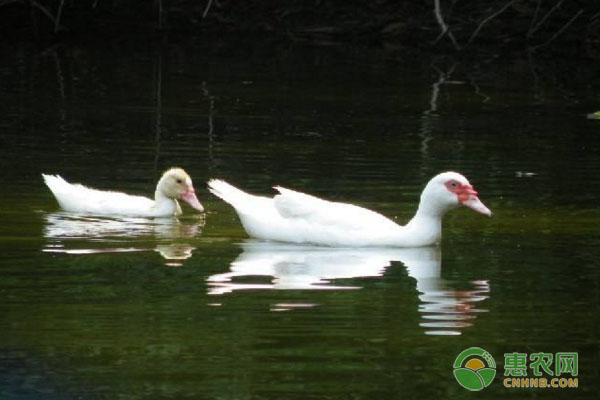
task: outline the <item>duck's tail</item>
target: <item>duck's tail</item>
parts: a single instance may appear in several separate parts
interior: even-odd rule
[[[60,175],[52,175],[42,174],[45,183],[52,193],[62,209],[69,211],[79,211],[77,204],[87,197],[93,190],[85,187],[80,184],[72,184],[63,179]]]
[[[67,190],[71,185],[66,181],[59,175],[52,175],[42,174],[45,183],[54,195],[56,198],[58,194]]]
[[[254,197],[248,194],[224,181],[219,179],[213,179],[208,182],[208,187],[210,192],[236,208],[241,205],[251,197]]]

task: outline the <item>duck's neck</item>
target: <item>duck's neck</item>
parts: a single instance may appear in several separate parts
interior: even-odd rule
[[[448,210],[444,207],[428,198],[423,196],[420,201],[417,212],[413,218],[423,218],[439,220],[440,222]]]
[[[166,196],[157,188],[155,192],[155,202],[154,206],[155,210],[158,215],[166,215],[170,214],[175,215],[181,215],[182,211],[180,206],[176,199],[170,198]]]
[[[445,211],[427,202],[421,201],[418,209],[415,215],[404,228],[407,237],[410,237],[412,241],[422,246],[433,245],[439,243],[441,240],[442,226],[442,221]]]

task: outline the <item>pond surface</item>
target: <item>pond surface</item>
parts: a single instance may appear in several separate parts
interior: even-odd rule
[[[470,346],[482,347],[493,355],[498,366],[496,380],[480,394],[500,398],[595,398],[599,379],[600,231],[600,122],[585,117],[600,108],[598,66],[584,61],[545,59],[538,55],[484,56],[472,60],[409,52],[362,49],[328,44],[318,46],[236,39],[224,42],[211,38],[181,43],[73,43],[42,49],[26,45],[1,46],[0,87],[0,178],[2,185],[0,208],[0,399],[325,399],[467,398],[470,394],[455,381],[451,367],[459,353]],[[494,215],[491,219],[463,208],[449,213],[444,222],[444,237],[440,248],[406,249],[345,249],[265,243],[248,239],[231,208],[207,192],[204,181],[221,177],[253,193],[270,194],[275,184],[374,209],[404,224],[414,213],[422,187],[435,173],[456,169],[468,177]],[[203,218],[185,205],[182,218],[161,220],[95,217],[62,213],[39,175],[50,172],[93,187],[151,195],[162,170],[174,165],[186,168],[208,213]],[[504,353],[578,352],[579,389],[503,388]]]

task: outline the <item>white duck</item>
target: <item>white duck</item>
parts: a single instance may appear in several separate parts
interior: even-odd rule
[[[145,197],[110,191],[102,191],[86,187],[80,184],[71,184],[58,175],[42,175],[46,184],[52,192],[59,204],[64,210],[72,212],[97,215],[126,216],[153,217],[164,217],[181,215],[182,211],[177,199],[181,199],[200,212],[204,210],[196,196],[190,176],[182,168],[171,168],[163,174],[157,185],[154,200]]]
[[[476,192],[465,177],[455,172],[444,172],[431,179],[423,190],[417,212],[410,222],[404,226],[399,225],[382,215],[370,210],[350,204],[333,202],[277,186],[279,194],[272,198],[250,195],[221,180],[212,180],[208,182],[209,190],[214,194],[233,206],[238,214],[245,230],[252,237],[265,240],[299,243],[309,243],[330,246],[345,246],[349,247],[380,246],[415,247],[432,245],[440,242],[443,216],[448,210],[464,205],[480,213],[491,216],[491,212],[479,199]]]

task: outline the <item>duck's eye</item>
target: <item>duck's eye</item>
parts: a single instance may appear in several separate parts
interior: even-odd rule
[[[178,179],[175,181],[179,184],[183,183],[182,182],[182,179]]]
[[[454,181],[451,181],[450,183],[450,187],[454,189],[456,189],[458,186],[458,182]]]

